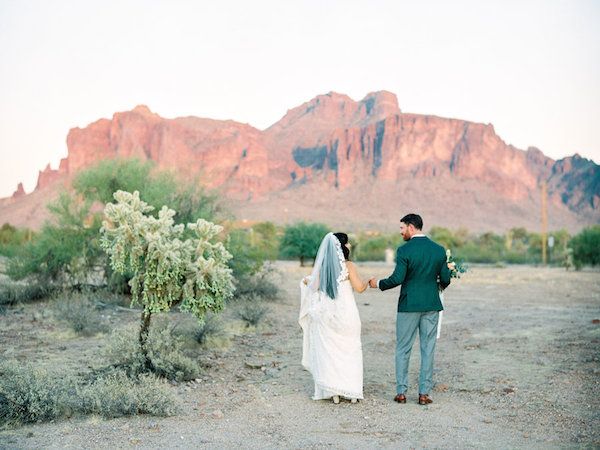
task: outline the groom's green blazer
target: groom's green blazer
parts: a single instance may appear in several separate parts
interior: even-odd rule
[[[395,270],[390,277],[379,281],[379,288],[384,291],[402,284],[398,304],[398,312],[413,312],[442,311],[443,307],[440,300],[438,284],[445,289],[450,283],[450,271],[447,266],[446,255],[444,248],[425,236],[414,236],[397,250]]]

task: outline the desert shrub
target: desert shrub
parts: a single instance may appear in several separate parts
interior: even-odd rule
[[[78,292],[66,291],[56,296],[53,300],[52,310],[56,319],[68,325],[74,331],[78,334],[85,336],[91,336],[101,332],[106,332],[108,328],[105,322],[99,313],[97,305],[89,298],[92,294],[88,292]]]
[[[2,361],[0,365],[0,426],[12,426],[24,423],[53,420],[59,417],[70,415],[74,409],[72,399],[76,396],[77,387],[73,378],[64,374],[59,376],[41,368],[37,368],[29,364],[12,361]]]
[[[157,416],[169,416],[175,414],[179,408],[173,395],[164,381],[150,374],[145,374],[135,378],[130,378],[123,372],[115,372],[99,378],[91,384],[82,388],[79,394],[78,403],[78,410],[84,414],[97,414],[107,418],[113,418],[130,415],[145,414]]]
[[[97,414],[107,417],[116,417],[137,414],[148,414],[162,416],[175,414],[178,407],[175,399],[164,382],[151,375],[129,378],[122,372],[114,372],[101,377],[86,385],[81,380],[67,373],[49,370],[13,360],[0,362],[0,427],[14,426],[26,423],[42,422],[80,414]]]
[[[595,225],[584,229],[582,231],[572,238],[569,245],[573,250],[573,261],[577,269],[584,265],[588,265],[593,266],[600,265],[600,225]]]
[[[21,283],[7,282],[1,285],[0,286],[0,306],[3,305],[9,306],[17,304],[30,302],[46,298],[53,293],[56,289],[55,287],[51,286],[33,280],[27,283]]]
[[[278,282],[276,280],[279,274],[274,266],[270,264],[265,264],[259,272],[252,276],[247,276],[236,279],[236,291],[233,300],[242,299],[252,296],[256,297],[262,300],[273,301],[279,298],[281,294]]]
[[[166,324],[159,322],[150,328],[146,344],[147,353],[151,366],[151,371],[157,375],[171,380],[180,381],[190,380],[198,377],[200,370],[198,363],[186,355],[183,350],[183,341],[182,337],[174,335],[172,331]],[[146,361],[139,349],[139,338],[134,330],[121,330],[113,333],[105,350],[106,356],[113,366],[123,369],[129,376],[134,377],[147,372]]]
[[[301,222],[285,227],[284,234],[280,246],[280,255],[285,258],[298,258],[301,266],[304,266],[305,260],[315,258],[321,241],[329,231],[326,225],[318,223],[310,223]]]
[[[212,314],[208,314],[203,323],[196,325],[193,331],[193,337],[196,342],[202,345],[206,345],[211,339],[224,337],[226,334],[222,319],[218,315]]]
[[[269,309],[260,299],[254,296],[249,296],[233,305],[235,315],[240,319],[246,323],[246,326],[256,326],[267,316]]]

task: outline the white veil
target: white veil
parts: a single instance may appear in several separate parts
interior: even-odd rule
[[[348,276],[348,272],[340,242],[334,234],[330,232],[323,239],[321,243],[314,263],[313,270],[309,279],[308,288],[313,292],[320,291],[331,299],[336,299],[339,289],[339,284]]]
[[[299,319],[299,323],[303,330],[303,343],[302,366],[312,372],[311,363],[311,341],[309,328],[311,321],[310,316],[312,311],[319,310],[318,304],[327,309],[337,306],[332,302],[338,296],[340,283],[349,276],[340,242],[333,233],[328,233],[322,240],[316,257],[311,275],[300,282],[301,300]]]

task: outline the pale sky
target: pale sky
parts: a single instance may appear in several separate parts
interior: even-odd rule
[[[344,93],[359,101],[370,91],[389,90],[398,96],[401,111],[436,115],[494,124],[497,133],[506,141],[522,149],[535,145],[555,160],[576,152],[600,163],[600,1],[376,1],[257,1],[128,1],[54,1],[0,0],[0,197],[11,195],[20,180],[28,193],[35,187],[37,172],[50,162],[54,169],[67,153],[66,138],[69,129],[144,104],[163,117],[193,116],[236,120],[263,129],[280,119],[287,110],[328,91]]]

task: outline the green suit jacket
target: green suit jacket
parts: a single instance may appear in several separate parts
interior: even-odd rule
[[[442,311],[443,307],[439,297],[438,279],[442,288],[446,288],[450,283],[450,271],[447,266],[446,259],[446,253],[443,247],[426,237],[422,236],[412,238],[397,250],[395,270],[390,277],[379,281],[379,288],[384,291],[402,284],[398,304],[398,312],[413,312]]]

